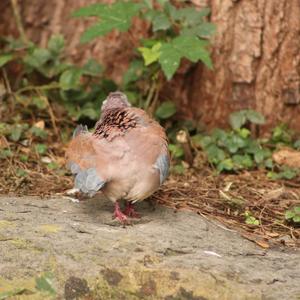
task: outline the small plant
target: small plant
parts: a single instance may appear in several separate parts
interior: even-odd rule
[[[230,115],[230,123],[232,127],[232,131],[227,131],[220,129],[216,129],[209,135],[202,135],[200,134],[193,136],[192,140],[196,146],[198,145],[202,147],[207,154],[208,160],[211,164],[216,166],[219,172],[226,171],[236,171],[244,169],[251,169],[255,167],[265,167],[272,168],[271,152],[266,146],[265,148],[263,141],[252,139],[250,130],[242,126],[249,122],[257,124],[262,124],[264,121],[264,117],[260,114],[252,110],[245,110],[240,112],[236,112]]]
[[[291,222],[292,221],[294,223],[299,225],[300,223],[300,206],[296,206],[291,209],[286,211],[285,214],[285,218],[286,220]]]
[[[206,17],[210,14],[210,9],[197,10],[193,7],[185,7],[177,8],[168,1],[161,0],[154,6],[151,1],[128,2],[118,1],[112,4],[95,4],[79,9],[72,16],[79,17],[97,17],[98,21],[84,32],[81,38],[81,42],[88,42],[96,38],[107,34],[114,30],[122,32],[130,32],[132,19],[134,17],[145,19],[151,24],[151,32],[149,38],[140,40],[140,46],[135,49],[135,57],[131,62],[129,67],[123,78],[123,90],[128,91],[132,102],[148,110],[151,114],[155,112],[155,116],[160,120],[164,120],[174,115],[176,111],[176,107],[173,102],[167,101],[167,99],[159,99],[159,93],[164,81],[164,76],[168,81],[173,77],[180,65],[181,60],[184,58],[188,61],[195,63],[201,60],[207,67],[212,68],[212,64],[209,53],[209,43],[207,40],[215,32],[215,28],[214,24],[207,22]],[[163,103],[159,106],[159,102]]]
[[[259,220],[254,217],[250,211],[246,211],[244,214],[245,218],[245,223],[249,225],[253,225],[257,226],[261,224],[260,223]]]

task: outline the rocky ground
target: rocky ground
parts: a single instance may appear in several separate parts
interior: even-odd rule
[[[237,233],[191,212],[177,212],[159,205],[155,210],[145,202],[138,206],[138,210],[142,212],[143,218],[124,228],[111,219],[113,208],[112,203],[97,199],[75,202],[66,197],[43,199],[36,197],[0,197],[0,299],[147,299],[184,300],[225,299],[277,299],[300,299],[300,266],[300,251],[290,248],[281,248],[265,250],[244,239]]]

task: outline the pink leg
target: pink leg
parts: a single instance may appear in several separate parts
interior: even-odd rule
[[[139,218],[141,217],[140,214],[135,211],[134,206],[132,203],[133,202],[128,201],[127,203],[126,201],[126,207],[124,213],[126,216],[134,218]]]
[[[128,223],[128,219],[126,215],[122,213],[121,209],[120,208],[119,204],[116,200],[115,204],[114,217],[115,218],[123,224],[127,224]]]

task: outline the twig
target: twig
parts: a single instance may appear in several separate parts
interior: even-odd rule
[[[16,95],[17,93],[18,95],[24,92],[34,90],[47,90],[56,89],[60,88],[60,84],[58,82],[54,82],[52,83],[47,85],[35,86],[27,86],[16,91]]]
[[[29,43],[29,41],[25,33],[25,31],[22,22],[17,1],[18,0],[10,0],[14,16],[17,28],[19,32],[22,42],[26,45],[30,44]]]

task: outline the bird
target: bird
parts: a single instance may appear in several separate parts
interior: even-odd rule
[[[168,140],[164,128],[140,108],[132,107],[125,94],[119,91],[110,93],[102,103],[100,119],[91,133],[86,126],[78,125],[67,148],[66,155],[67,165],[74,177],[74,188],[92,197],[100,191],[110,200],[114,203],[114,212],[113,217],[123,224],[129,223],[129,218],[140,217],[134,207],[134,203],[144,200],[154,193],[165,181],[168,175],[170,163],[170,156],[168,148]],[[125,200],[125,208],[122,212],[119,202]]]

